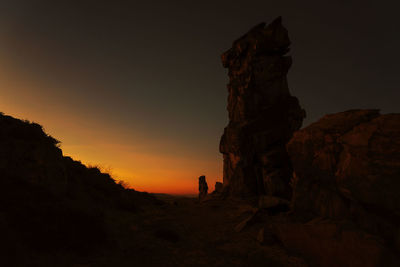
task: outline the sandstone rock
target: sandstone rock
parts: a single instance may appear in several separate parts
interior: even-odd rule
[[[248,260],[246,266],[259,267],[271,266],[288,267],[307,267],[309,266],[303,259],[289,254],[282,249],[278,249],[274,247],[263,246],[251,252],[247,256]]]
[[[288,200],[276,197],[270,196],[261,196],[259,199],[259,208],[262,209],[267,209],[279,206],[289,206],[290,204],[290,202]]]
[[[308,224],[294,223],[279,224],[275,225],[276,235],[282,243],[288,250],[301,255],[309,263],[313,266],[329,266],[333,267],[346,266],[358,266],[362,267],[369,266],[398,266],[398,259],[389,250],[385,248],[383,241],[376,237],[359,230],[348,225],[343,225],[333,222],[326,221],[322,222]]]
[[[253,221],[257,214],[258,214],[259,210],[260,209],[254,209],[252,214],[249,216],[245,218],[245,219],[235,226],[235,230],[236,232],[240,232]]]
[[[296,213],[315,215],[339,219],[350,219],[367,232],[383,237],[387,243],[392,245],[396,243],[394,235],[400,222],[400,196],[397,191],[400,186],[400,114],[394,114],[380,115],[377,110],[352,110],[326,116],[317,122],[295,133],[287,147],[294,168],[295,176],[293,180],[294,188],[292,207]]]
[[[200,176],[199,179],[199,196],[198,196],[200,201],[205,199],[208,193],[208,186],[206,181],[206,177],[204,176]]]
[[[272,245],[276,243],[277,241],[276,237],[275,236],[270,229],[266,228],[267,227],[262,227],[258,233],[257,237],[257,241],[262,245]]]
[[[280,17],[267,26],[263,23],[255,27],[242,37],[235,41],[232,47],[222,55],[223,66],[229,69],[228,100],[229,124],[225,129],[220,144],[220,150],[224,158],[224,175],[223,180],[224,186],[231,195],[238,196],[246,196],[269,195],[290,198],[291,192],[289,182],[292,171],[286,150],[285,145],[295,131],[300,128],[305,114],[299,105],[297,98],[290,95],[286,79],[286,75],[291,65],[291,56],[284,56],[289,50],[290,43],[286,29],[282,26]]]
[[[220,182],[216,182],[215,187],[214,193],[215,192],[219,194],[223,192],[223,184]]]
[[[336,180],[339,188],[349,193],[349,197],[358,201],[366,205],[370,205],[379,208],[384,208],[391,212],[397,212],[400,216],[400,196],[398,189],[400,186],[400,114],[389,114],[380,116],[367,123],[360,124],[339,138],[339,143],[344,147],[337,166],[336,173]]]
[[[261,243],[263,242],[264,238],[264,230],[265,232],[264,226],[263,229],[262,227],[257,235],[257,241]]]
[[[240,216],[241,215],[245,214],[246,213],[254,213],[258,211],[258,208],[252,205],[248,204],[243,204],[238,206],[237,207],[237,212],[236,214]]]

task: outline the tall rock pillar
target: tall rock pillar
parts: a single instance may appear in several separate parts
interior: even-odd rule
[[[224,172],[223,177],[224,189],[231,195],[243,197],[249,196],[268,195],[290,198],[291,192],[289,184],[292,173],[291,167],[285,146],[294,132],[301,127],[305,112],[300,106],[297,98],[290,95],[286,76],[292,62],[291,56],[284,56],[288,53],[290,42],[287,31],[282,25],[280,16],[267,26],[263,23],[256,26],[243,36],[234,42],[232,48],[222,54],[222,62],[224,67],[229,69],[228,100],[229,124],[225,129],[220,144],[220,150],[224,158]]]

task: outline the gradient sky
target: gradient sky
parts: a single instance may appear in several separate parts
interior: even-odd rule
[[[292,40],[293,65],[288,76],[290,89],[307,111],[306,126],[325,114],[356,108],[380,108],[383,113],[400,112],[400,67],[399,1],[224,1],[164,1],[38,0],[0,0],[0,112],[40,123],[48,133],[62,141],[63,153],[87,164],[98,165],[112,173],[117,180],[124,180],[137,190],[180,194],[197,192],[197,177],[204,174],[212,190],[216,180],[222,181],[222,157],[218,150],[219,140],[227,121],[227,73],[220,61],[220,54],[230,48],[233,41],[262,21],[269,22],[280,14]]]

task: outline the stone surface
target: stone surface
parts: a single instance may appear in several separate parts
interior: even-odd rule
[[[214,192],[218,193],[222,193],[223,189],[223,184],[220,182],[216,182],[215,187],[215,188]]]
[[[253,221],[257,215],[259,211],[259,209],[254,209],[252,213],[238,224],[235,226],[235,230],[236,232],[240,232],[246,227],[253,222]]]
[[[290,202],[288,200],[276,197],[270,196],[261,196],[259,199],[259,208],[262,209],[267,209],[279,206],[289,206],[290,204]]]
[[[275,231],[278,238],[287,249],[300,255],[312,266],[328,266],[333,267],[350,266],[369,267],[380,266],[398,266],[398,259],[384,246],[384,242],[380,239],[347,225],[326,221],[305,224],[299,223],[293,223],[279,224],[275,225]]]
[[[400,252],[396,239],[396,235],[400,221],[400,195],[398,191],[400,184],[400,114],[392,114],[380,115],[378,110],[352,110],[326,116],[317,122],[295,133],[287,147],[293,166],[295,174],[292,181],[294,188],[292,203],[293,210],[299,214],[351,220],[364,230],[372,234],[383,237],[390,246],[397,247]]]
[[[229,69],[228,100],[229,124],[225,129],[220,144],[220,150],[224,158],[224,175],[223,179],[224,189],[234,196],[246,196],[269,195],[284,197],[289,199],[291,194],[289,183],[292,171],[286,150],[285,145],[295,131],[300,128],[305,114],[299,105],[297,98],[290,95],[286,77],[292,61],[290,56],[285,56],[289,49],[290,42],[287,31],[281,24],[282,19],[278,18],[266,27],[264,22],[256,26],[243,36],[234,42],[232,47],[222,55],[223,66]]]
[[[204,176],[200,176],[199,179],[199,194],[198,196],[199,200],[203,200],[207,197],[208,191],[208,186],[206,181],[206,177]]]
[[[265,227],[262,227],[259,231],[257,235],[257,241],[262,245],[272,245],[276,243],[277,241],[277,239],[273,232],[269,228]]]

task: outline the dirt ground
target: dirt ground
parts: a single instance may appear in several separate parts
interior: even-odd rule
[[[74,266],[222,266],[308,266],[301,258],[291,255],[272,237],[263,245],[257,240],[260,230],[271,220],[278,220],[279,216],[270,217],[266,214],[258,212],[254,218],[241,229],[240,223],[253,215],[255,210],[252,206],[243,202],[211,199],[200,203],[196,198],[177,198],[165,196],[163,200],[167,203],[159,209],[150,209],[134,216],[127,222],[131,230],[119,248],[109,254],[105,251],[102,256]]]

